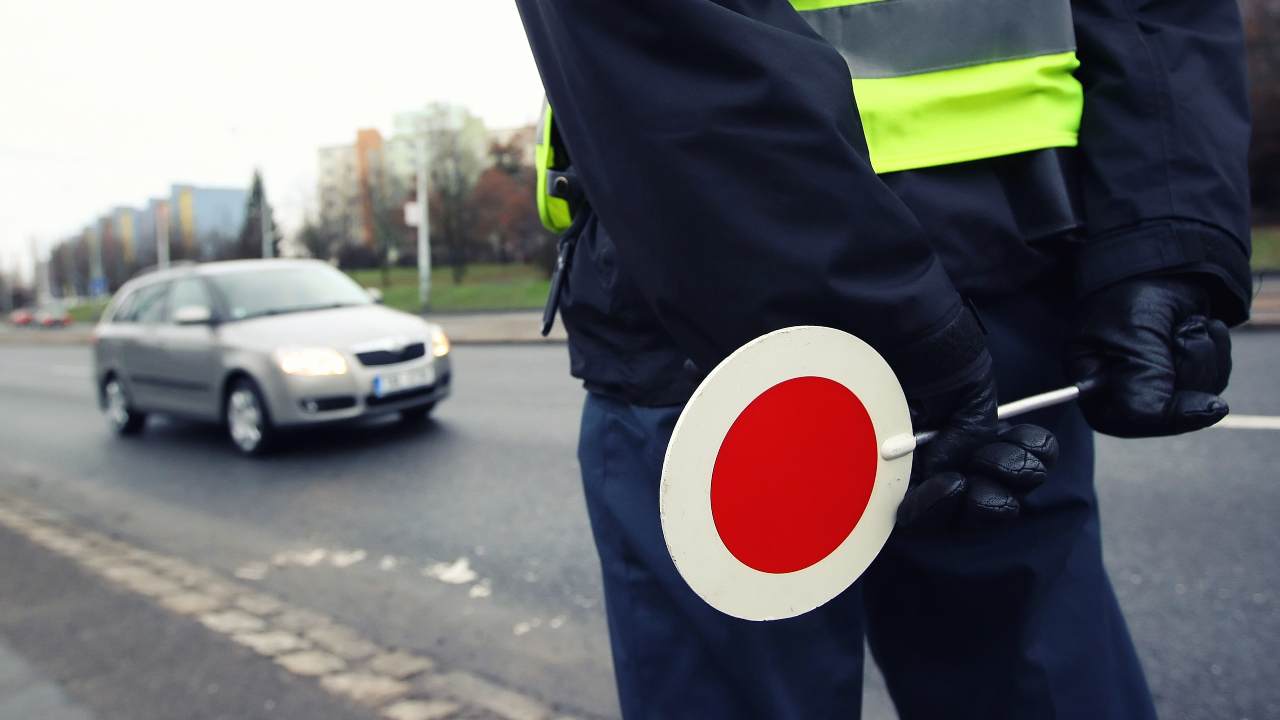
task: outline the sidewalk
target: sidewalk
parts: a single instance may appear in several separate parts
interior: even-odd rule
[[[76,520],[5,492],[0,494],[0,601],[0,681],[17,685],[10,691],[0,684],[0,712],[9,700],[15,709],[49,710],[49,714],[0,714],[0,720],[172,720],[222,720],[226,718],[305,718],[315,720],[575,720],[529,694],[409,648],[383,644],[342,621],[185,559],[146,549],[77,524]],[[4,651],[11,646],[15,660],[6,667]]]
[[[306,718],[310,720],[376,720],[378,711],[327,691],[312,679],[281,671],[279,664],[223,634],[211,631],[199,617],[167,610],[164,606],[104,575],[105,569],[128,561],[103,554],[94,569],[92,557],[81,552],[78,560],[67,555],[75,527],[35,521],[32,514],[19,511],[9,497],[0,497],[0,510],[11,523],[16,514],[28,529],[25,534],[0,520],[0,624],[0,720],[205,720],[277,718]],[[81,548],[89,548],[80,535]]]
[[[567,339],[563,325],[558,316],[549,337],[543,338],[540,333],[542,322],[542,311],[511,311],[501,312],[468,313],[427,315],[428,319],[440,324],[454,344],[563,342]]]
[[[1261,277],[1255,277],[1254,298],[1252,305],[1252,317],[1248,325],[1257,328],[1275,328],[1280,327],[1280,273],[1264,273]]]

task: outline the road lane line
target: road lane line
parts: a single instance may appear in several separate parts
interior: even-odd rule
[[[382,647],[324,615],[292,605],[185,560],[138,548],[96,532],[73,526],[62,516],[27,500],[0,492],[0,524],[125,590],[146,598],[173,613],[194,618],[211,632],[221,635],[270,659],[295,676],[309,678],[335,697],[374,709],[389,720],[484,715],[510,720],[554,720],[551,708],[532,697],[463,671],[440,669],[433,659],[397,649]],[[555,720],[573,720],[565,716],[555,716]]]
[[[1262,430],[1280,430],[1280,416],[1244,415],[1231,413],[1213,427],[1227,429]]]
[[[0,388],[15,390],[41,395],[56,395],[62,397],[84,397],[93,395],[93,388],[89,377],[78,377],[75,382],[68,383],[64,380],[53,381],[48,378],[33,380],[26,377],[0,376]]]
[[[92,378],[92,373],[91,368],[87,365],[53,365],[49,368],[53,375],[69,378],[74,378],[88,380]]]

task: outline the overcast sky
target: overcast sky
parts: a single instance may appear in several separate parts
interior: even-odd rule
[[[43,251],[115,205],[140,205],[146,198],[167,194],[171,182],[245,187],[255,166],[261,166],[280,222],[292,230],[314,197],[316,148],[323,145],[353,142],[357,127],[389,128],[392,114],[439,100],[465,105],[495,128],[534,121],[542,92],[514,4],[508,0],[365,0],[361,2],[309,2],[293,0],[0,0],[0,269],[28,264],[28,238],[36,237]]]

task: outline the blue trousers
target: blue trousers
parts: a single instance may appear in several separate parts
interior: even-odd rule
[[[627,720],[860,718],[864,637],[882,671],[902,720],[1142,720],[1155,717],[1151,696],[1102,561],[1097,499],[1093,485],[1093,434],[1074,405],[1043,411],[1027,420],[1050,428],[1059,438],[1063,453],[1046,484],[1026,499],[1024,516],[1011,527],[989,532],[956,532],[924,537],[896,534],[862,580],[827,605],[795,619],[765,623],[737,620],[708,607],[682,581],[667,554],[659,524],[658,489],[663,454],[681,407],[640,407],[592,393],[584,405],[579,452],[588,509],[602,567],[608,623],[622,711]],[[1064,331],[1070,317],[1065,294],[1057,285],[978,304],[996,365],[1000,397],[1007,400],[1067,384],[1062,372]]]

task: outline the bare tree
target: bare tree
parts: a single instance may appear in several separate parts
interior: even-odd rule
[[[430,217],[433,245],[444,249],[444,261],[451,267],[454,283],[462,282],[474,245],[478,242],[469,201],[475,183],[487,164],[488,134],[483,122],[464,108],[443,104],[429,106],[427,113],[427,131],[431,150],[430,191]]]
[[[1244,7],[1253,118],[1253,132],[1250,157],[1250,165],[1253,201],[1260,220],[1273,222],[1280,221],[1280,0],[1243,0]]]
[[[326,226],[322,221],[308,217],[299,231],[296,240],[310,257],[323,260],[330,260],[344,241],[342,234],[334,229]]]

